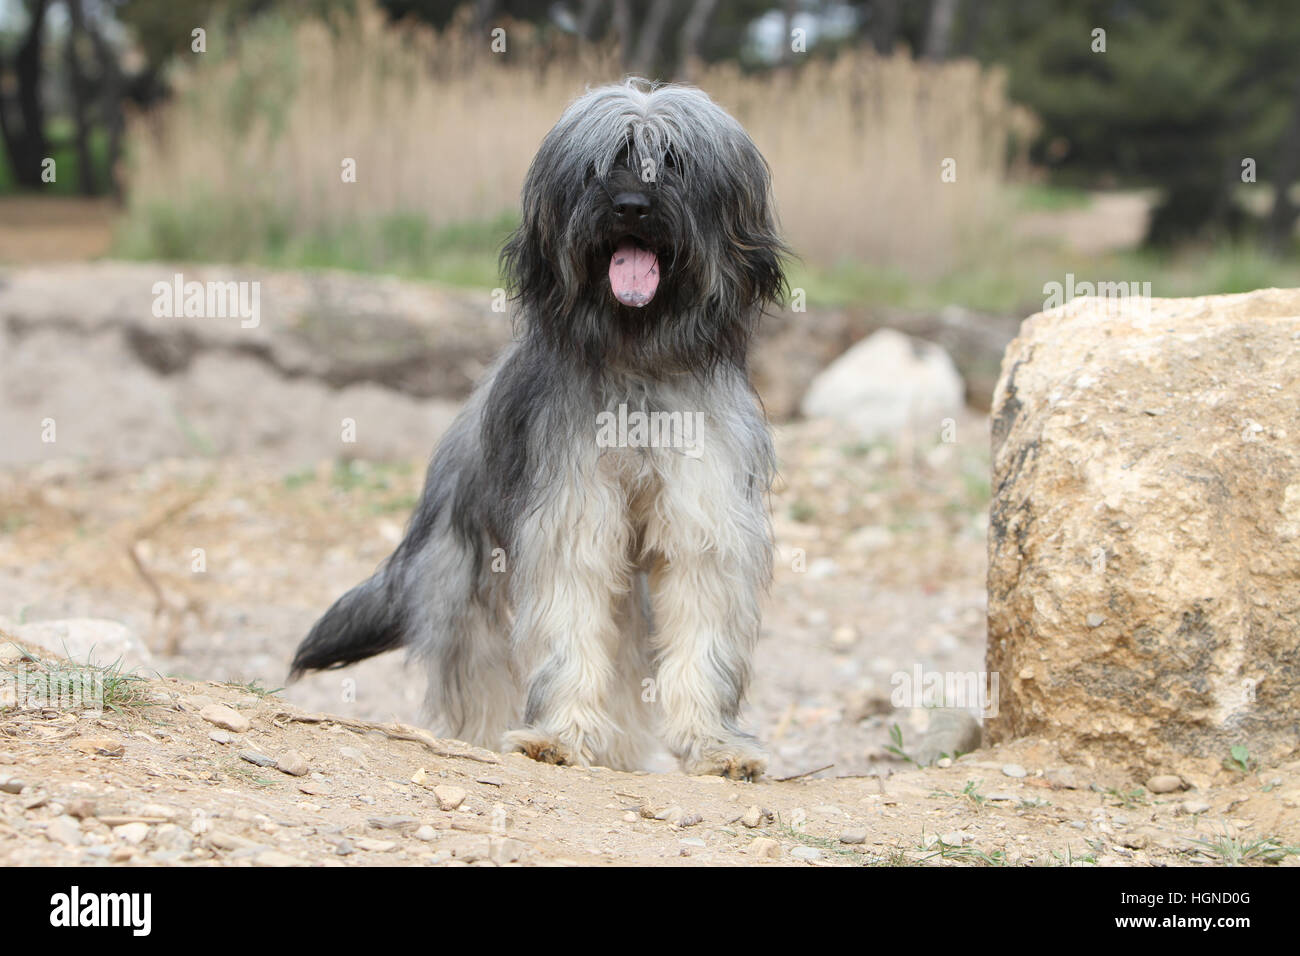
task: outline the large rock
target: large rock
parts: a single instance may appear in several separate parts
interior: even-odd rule
[[[985,729],[993,741],[1029,734],[1050,736],[1069,754],[1123,761],[1136,770],[1178,766],[1210,771],[1238,744],[1264,763],[1297,753],[1300,745],[1300,290],[1269,290],[1249,294],[1180,300],[1125,301],[1108,312],[1106,302],[1093,299],[1028,319],[1007,353],[994,401],[993,478],[990,535],[988,670],[1000,674],[1001,708]]]
[[[511,339],[508,315],[491,311],[491,293],[455,292],[432,284],[334,272],[272,271],[253,267],[100,261],[0,271],[0,466],[60,458],[119,464],[141,464],[169,457],[248,455],[294,468],[332,457],[398,459],[425,455],[491,357]],[[248,296],[257,288],[257,319],[154,315],[156,283],[171,284],[179,273],[185,283],[247,283]]]
[[[855,430],[865,441],[896,440],[907,430],[939,433],[943,419],[957,415],[964,405],[964,385],[949,356],[941,347],[889,329],[881,329],[850,348],[814,379],[802,403],[802,413],[809,418],[823,417],[840,421]]]

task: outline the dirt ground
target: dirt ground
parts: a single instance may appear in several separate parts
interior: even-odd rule
[[[1059,767],[1048,745],[1029,741],[960,758],[948,767],[869,776],[744,783],[672,773],[629,773],[536,764],[525,757],[477,750],[401,725],[376,725],[304,712],[270,696],[232,685],[160,679],[145,688],[154,703],[135,716],[94,717],[50,710],[5,713],[0,723],[0,864],[306,865],[1027,865],[1102,866],[1298,862],[1285,843],[1299,840],[1300,763],[1259,775],[1238,775],[1194,793],[1151,794],[1112,772]]]
[[[1124,754],[1107,766],[1066,766],[1044,740],[981,750],[924,770],[906,760],[925,743],[926,710],[893,706],[893,677],[919,664],[927,671],[979,671],[983,659],[987,422],[974,415],[958,424],[954,443],[918,441],[911,449],[860,445],[828,423],[804,422],[777,430],[782,479],[773,500],[779,554],[746,718],[773,753],[769,776],[755,785],[665,772],[636,774],[546,766],[445,741],[391,721],[419,726],[422,679],[393,654],[279,690],[293,647],[321,609],[371,570],[396,541],[422,477],[422,463],[344,464],[287,472],[263,461],[187,460],[102,470],[60,460],[6,471],[0,479],[0,626],[10,632],[23,621],[88,616],[121,620],[153,650],[141,689],[152,703],[98,715],[26,706],[0,711],[0,863],[295,864],[914,864],[1029,865],[1295,864],[1300,843],[1300,765],[1218,771],[1156,794],[1124,770]],[[217,702],[238,710],[249,726],[224,731],[200,713]],[[4,668],[40,670],[7,644]],[[194,548],[204,549],[205,570],[193,572]]]
[[[0,196],[0,263],[32,263],[97,258],[108,253],[112,241],[112,227],[118,212],[111,200],[32,196]]]

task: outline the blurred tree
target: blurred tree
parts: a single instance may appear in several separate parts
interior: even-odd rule
[[[933,60],[943,60],[947,58],[950,50],[953,32],[958,10],[958,0],[932,0],[924,51],[925,58]]]
[[[23,5],[27,20],[16,51],[12,55],[0,49],[0,129],[15,181],[22,187],[39,188],[42,184],[42,163],[49,154],[42,89],[43,69],[42,55],[47,14],[49,7],[48,0],[27,0]]]
[[[1035,109],[1044,122],[1040,158],[1057,166],[1096,175],[1107,173],[1160,186],[1164,194],[1152,217],[1147,238],[1154,245],[1229,233],[1241,227],[1243,215],[1232,199],[1240,183],[1242,159],[1255,158],[1261,179],[1270,179],[1279,189],[1275,229],[1295,223],[1285,193],[1298,171],[1287,163],[1286,120],[1295,116],[1300,67],[1300,12],[1291,0],[1204,0],[1195,4],[1170,0],[985,0],[978,9],[967,7],[965,15],[980,17],[972,46],[983,59],[1005,62],[1011,67],[1011,95]]]
[[[473,3],[473,22],[478,30],[506,20],[524,21],[574,35],[584,41],[616,43],[625,72],[661,78],[688,78],[693,60],[740,59],[751,23],[768,10],[795,6],[795,0],[732,0],[724,4],[712,0],[532,0],[379,0],[380,5],[395,21],[410,16],[442,29],[448,25],[458,9],[468,3]]]

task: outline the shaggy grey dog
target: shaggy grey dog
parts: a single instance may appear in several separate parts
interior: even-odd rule
[[[432,457],[421,501],[398,548],[373,577],[347,593],[321,618],[297,650],[291,671],[337,667],[404,645],[423,660],[430,673],[428,705],[448,735],[486,746],[503,746],[552,763],[638,768],[659,738],[689,772],[753,779],[765,767],[762,749],[736,724],[760,623],[759,600],[770,576],[772,544],[766,499],[775,462],[765,418],[747,377],[747,348],[761,312],[784,294],[784,248],[774,226],[768,166],[743,128],[699,89],[631,81],[591,91],[570,106],[540,146],[523,188],[521,224],[501,254],[516,306],[516,340],[496,362]]]

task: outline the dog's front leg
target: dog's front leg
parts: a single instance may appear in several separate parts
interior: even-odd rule
[[[662,558],[650,577],[655,628],[652,639],[658,658],[658,696],[661,704],[664,741],[688,773],[719,774],[736,779],[756,779],[766,766],[766,756],[756,740],[739,728],[737,721],[750,670],[751,654],[760,629],[760,599],[771,573],[771,541],[764,497],[730,456],[705,454],[701,459],[680,459],[665,484],[648,529],[647,542]]]
[[[619,730],[610,717],[609,702],[619,632],[614,611],[631,586],[630,531],[624,499],[616,481],[593,466],[589,475],[577,475],[549,488],[548,498],[521,520],[517,535],[510,585],[515,613],[512,630],[512,649],[517,672],[524,676],[527,689],[523,728],[506,733],[505,748],[548,763],[589,765],[604,760],[618,742]]]

